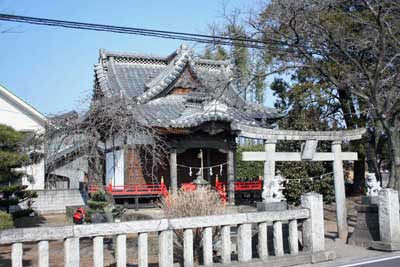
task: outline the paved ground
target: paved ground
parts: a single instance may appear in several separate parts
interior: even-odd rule
[[[394,258],[388,258],[386,259],[378,259],[380,260],[372,259],[372,260],[360,263],[356,263],[345,265],[337,266],[340,267],[364,267],[396,267],[400,266],[400,259],[398,258],[392,259]]]
[[[311,265],[311,264],[307,265],[297,266],[298,267],[352,267],[400,267],[400,252],[394,252],[392,253],[380,253],[379,255],[364,257],[359,257],[355,256],[353,257],[339,258],[333,262],[316,264]]]

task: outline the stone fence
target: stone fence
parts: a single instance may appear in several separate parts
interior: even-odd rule
[[[195,217],[114,223],[82,225],[73,225],[69,226],[13,229],[0,232],[0,244],[12,244],[11,258],[13,267],[22,267],[23,253],[23,244],[27,242],[37,243],[38,249],[38,267],[49,267],[49,241],[56,240],[64,240],[64,267],[78,267],[80,263],[80,238],[93,238],[93,266],[99,267],[104,265],[104,236],[115,236],[116,244],[115,248],[116,266],[127,266],[127,234],[138,234],[138,267],[148,266],[148,235],[152,232],[158,233],[158,261],[160,267],[170,267],[174,265],[174,247],[175,231],[183,232],[184,248],[182,253],[184,266],[194,266],[193,247],[193,229],[202,229],[202,260],[204,266],[220,265],[231,266],[238,264],[252,266],[260,266],[265,262],[274,266],[285,266],[330,260],[334,257],[333,253],[325,251],[324,242],[324,224],[322,196],[314,193],[309,193],[302,196],[302,208],[282,211],[233,214],[211,216]],[[221,257],[215,257],[213,253],[213,228],[220,228],[221,252]],[[231,230],[233,226],[237,227],[237,262],[231,260],[232,254],[232,237]],[[283,225],[288,224],[288,234],[283,234]],[[268,241],[272,235],[273,249]],[[258,238],[256,245],[253,241]],[[257,259],[252,255],[258,255]]]

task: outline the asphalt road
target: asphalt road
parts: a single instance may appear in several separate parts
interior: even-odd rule
[[[342,265],[337,265],[337,267],[400,267],[400,256],[394,256],[396,257],[391,257],[379,259],[372,260],[358,263],[354,263]]]

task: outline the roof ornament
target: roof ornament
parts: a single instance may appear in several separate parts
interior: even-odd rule
[[[192,54],[192,50],[191,49],[186,43],[182,43],[179,48],[177,52],[179,54],[187,52],[188,53]]]

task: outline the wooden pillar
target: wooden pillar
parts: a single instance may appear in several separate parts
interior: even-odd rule
[[[234,157],[235,151],[232,149],[230,149],[227,154],[227,176],[227,181],[228,189],[227,187],[228,195],[228,203],[234,205],[235,201],[234,181],[235,179],[234,173],[235,163]]]
[[[275,175],[275,161],[273,160],[268,160],[264,162],[264,170],[263,185],[263,189],[262,196],[264,203],[269,197],[273,198],[271,197],[273,196],[268,196],[268,184],[271,182]],[[264,144],[265,148],[265,152],[275,152],[276,150],[276,140],[266,140]]]
[[[343,161],[341,155],[342,151],[341,146],[341,141],[332,141],[332,152],[334,155],[333,167],[334,177],[335,197],[336,207],[337,225],[338,237],[341,239],[347,239],[348,233],[347,215],[346,200],[344,180]]]
[[[175,149],[172,149],[170,152],[170,183],[172,191],[172,194],[175,195],[177,194],[178,187],[177,182],[177,153]]]

